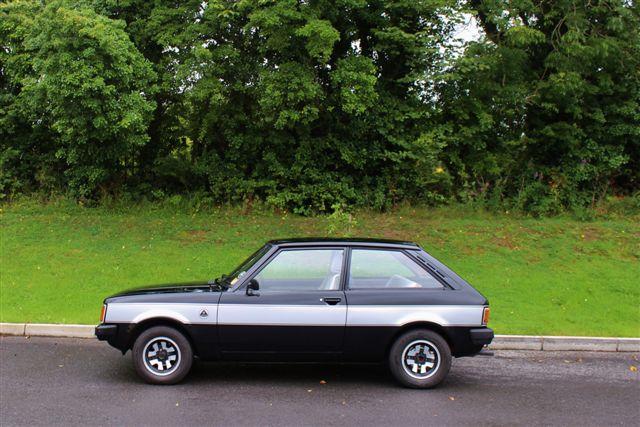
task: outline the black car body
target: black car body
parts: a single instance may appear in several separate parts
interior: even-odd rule
[[[474,355],[493,339],[493,331],[485,326],[488,319],[488,301],[468,283],[413,242],[360,239],[288,239],[268,242],[232,273],[213,282],[181,284],[129,291],[105,299],[102,322],[96,329],[96,335],[124,353],[133,348],[136,365],[142,364],[138,372],[151,382],[176,382],[167,373],[176,361],[162,363],[153,358],[151,366],[147,354],[161,354],[168,360],[164,347],[180,350],[176,339],[150,342],[135,355],[135,344],[145,332],[153,328],[169,328],[184,337],[192,355],[205,360],[381,362],[387,360],[400,337],[416,331],[426,331],[441,338],[451,358]],[[427,337],[404,349],[404,368],[410,375],[417,369],[428,371],[429,360],[446,358],[434,342]],[[418,376],[405,385],[419,387],[436,385]],[[182,351],[182,364],[189,364]],[[153,374],[163,374],[160,381]],[[416,369],[419,358],[423,363]]]

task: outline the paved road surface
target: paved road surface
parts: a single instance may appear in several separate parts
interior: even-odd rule
[[[640,425],[640,377],[629,366],[640,366],[637,354],[554,352],[496,352],[496,356],[455,359],[449,377],[441,387],[428,391],[403,389],[397,386],[384,367],[368,366],[197,364],[186,382],[177,386],[150,386],[140,382],[133,371],[129,353],[124,357],[116,350],[94,340],[11,337],[1,337],[0,342],[0,422],[2,426],[31,424],[98,425],[265,425],[291,426],[306,425],[390,425],[394,426],[449,425],[627,425]]]

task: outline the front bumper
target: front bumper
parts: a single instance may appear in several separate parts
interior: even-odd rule
[[[99,341],[108,341],[112,340],[116,337],[118,330],[118,325],[110,324],[100,324],[95,329],[95,334]]]
[[[492,329],[484,327],[486,328],[479,328],[471,329],[469,332],[471,340],[474,345],[486,345],[490,344],[494,337],[494,333]]]

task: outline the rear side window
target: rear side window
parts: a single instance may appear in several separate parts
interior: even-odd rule
[[[349,275],[349,289],[383,289],[416,288],[443,289],[443,285],[426,270],[402,251],[384,250],[354,249],[351,254],[351,259]]]

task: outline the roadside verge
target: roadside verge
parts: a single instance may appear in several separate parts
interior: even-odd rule
[[[640,338],[590,337],[546,336],[506,335],[497,335],[488,349],[499,350],[527,350],[550,351],[591,351],[614,352],[640,352]],[[46,324],[0,323],[0,335],[25,336],[63,337],[95,339],[94,330],[95,326],[91,325]]]

